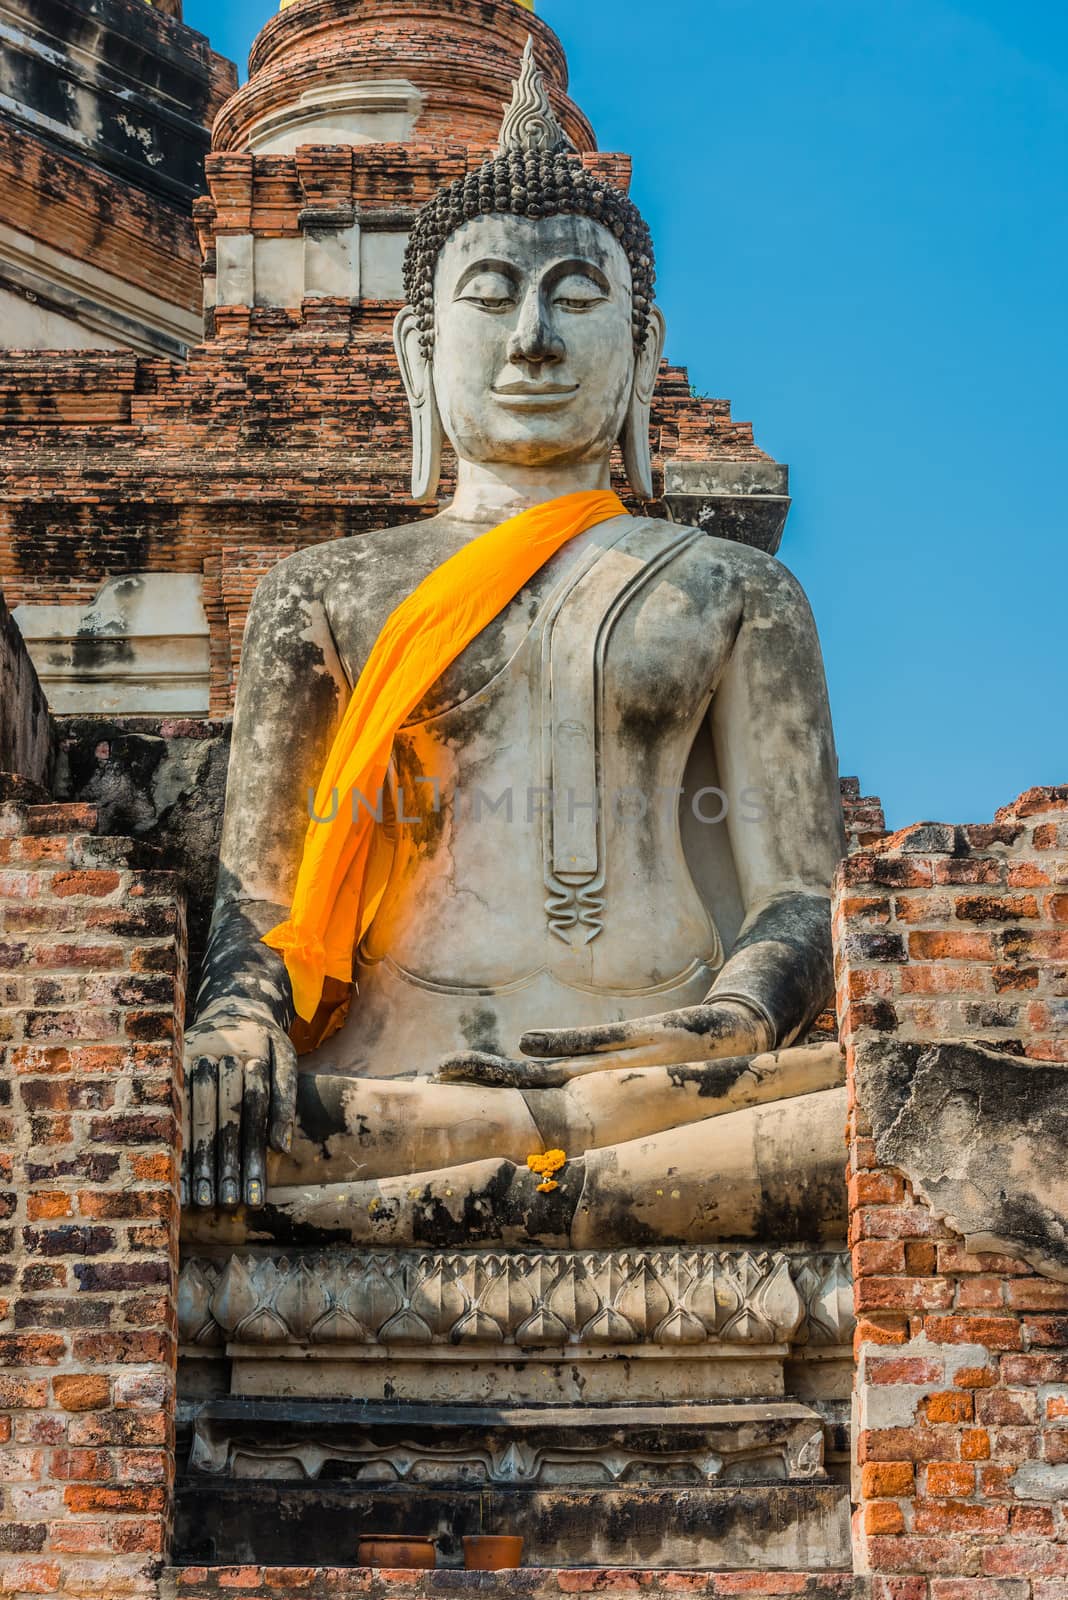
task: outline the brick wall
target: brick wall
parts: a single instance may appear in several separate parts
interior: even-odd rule
[[[857,1092],[865,1059],[899,1041],[904,1049],[951,1039],[976,1045],[976,1067],[1026,1082],[1027,1062],[1047,1080],[1068,1056],[1068,797],[1068,789],[1032,790],[998,812],[993,824],[959,828],[925,823],[874,842],[842,864],[836,906],[839,1014],[852,1082],[849,1169],[852,1250],[858,1318],[855,1429],[857,1566],[884,1600],[1064,1600],[1068,1587],[1068,1283],[1034,1271],[1020,1256],[1035,1243],[1023,1236],[1019,1251],[971,1249],[902,1171],[881,1159],[870,1097]],[[1013,1182],[1008,1162],[997,1181]]]
[[[174,1467],[173,1420],[176,1349],[173,1294],[176,1279],[181,1010],[185,979],[184,913],[173,876],[139,867],[130,841],[92,837],[92,807],[0,803],[0,1556],[0,1596],[153,1594],[167,1541]]]

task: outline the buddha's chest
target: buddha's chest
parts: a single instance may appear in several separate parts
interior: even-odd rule
[[[559,751],[578,750],[609,733],[645,751],[677,734],[702,713],[730,651],[741,615],[738,586],[732,573],[700,531],[649,519],[634,519],[623,536],[608,544],[585,536],[554,557],[446,667],[410,715],[406,726],[455,747],[483,732],[486,737],[538,728],[550,734]]]

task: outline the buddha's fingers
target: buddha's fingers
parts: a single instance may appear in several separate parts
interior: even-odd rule
[[[207,1055],[195,1058],[191,1075],[192,1123],[192,1147],[191,1170],[193,1203],[199,1207],[211,1207],[214,1202],[215,1148],[217,1126],[217,1100],[218,1064],[215,1058]]]
[[[570,1063],[545,1062],[501,1057],[485,1052],[458,1052],[444,1058],[438,1065],[434,1080],[443,1083],[460,1083],[519,1089],[562,1086],[570,1077]]]
[[[292,1145],[297,1089],[297,1052],[290,1040],[278,1031],[271,1034],[270,1114],[268,1138],[271,1148],[280,1153],[287,1153]]]
[[[618,1056],[620,1065],[664,1065],[754,1052],[768,1041],[752,1015],[733,1002],[711,1000],[698,1005],[631,1020],[584,1027],[526,1031],[520,1039],[521,1052],[534,1057],[569,1058],[573,1069],[575,1061],[590,1055]]]
[[[192,1092],[191,1071],[187,1066],[182,1098],[182,1142],[180,1168],[180,1204],[183,1210],[192,1204]]]
[[[249,1207],[258,1208],[264,1204],[266,1187],[265,1172],[267,1132],[270,1092],[270,1075],[268,1061],[256,1058],[248,1061],[245,1066],[241,1129],[242,1133],[242,1164],[244,1176],[244,1200]]]
[[[226,1208],[237,1207],[241,1197],[240,1133],[244,1075],[241,1058],[230,1055],[219,1060],[218,1098],[217,1173],[219,1203]]]

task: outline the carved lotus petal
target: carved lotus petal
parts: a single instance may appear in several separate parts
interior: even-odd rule
[[[633,1327],[639,1337],[647,1336],[661,1322],[671,1309],[671,1302],[647,1260],[641,1260],[616,1297],[615,1306]]]
[[[698,1317],[709,1333],[718,1335],[742,1305],[741,1291],[723,1269],[715,1256],[708,1254],[687,1296],[687,1304],[692,1313]]]
[[[372,1339],[401,1308],[404,1302],[398,1286],[373,1256],[362,1260],[337,1294],[337,1306],[358,1324],[364,1326]]]
[[[330,1310],[331,1302],[320,1274],[303,1258],[298,1258],[279,1282],[273,1298],[273,1310],[296,1340],[307,1341],[314,1324]]]
[[[776,1342],[773,1330],[770,1325],[748,1302],[736,1314],[721,1330],[721,1337],[725,1342],[767,1344]]]
[[[596,1297],[596,1309],[612,1305],[626,1282],[630,1271],[630,1258],[616,1253],[609,1253],[599,1256],[588,1258],[585,1267],[585,1275]]]
[[[497,1272],[487,1275],[487,1281],[479,1300],[479,1308],[493,1318],[508,1337],[533,1312],[535,1304],[534,1296],[524,1279],[522,1267],[504,1258]]]
[[[504,1333],[497,1321],[476,1306],[460,1319],[452,1331],[450,1337],[452,1343],[471,1343],[478,1344],[501,1343],[504,1339]]]
[[[601,1298],[584,1270],[572,1258],[567,1263],[546,1298],[547,1309],[558,1317],[571,1333],[575,1333],[589,1321],[601,1307]]]
[[[194,1260],[183,1266],[179,1279],[176,1303],[179,1339],[182,1344],[206,1346],[217,1345],[223,1343],[223,1333],[211,1311],[211,1298],[217,1284],[217,1271],[207,1263]]]
[[[814,1345],[843,1345],[851,1342],[855,1326],[852,1278],[846,1257],[836,1253],[828,1258],[814,1293],[806,1296],[809,1312],[809,1342]]]
[[[541,1463],[541,1450],[515,1439],[499,1450],[491,1449],[490,1456],[492,1480],[496,1482],[513,1483],[531,1483],[536,1480]]]
[[[703,1323],[694,1315],[681,1306],[675,1306],[661,1322],[656,1329],[654,1338],[656,1343],[674,1345],[692,1345],[706,1342],[707,1336]]]
[[[812,1342],[816,1336],[814,1318],[816,1314],[815,1307],[823,1280],[823,1276],[812,1256],[793,1259],[791,1266],[791,1274],[805,1310],[805,1316],[802,1325],[795,1334],[793,1343],[800,1344]]]
[[[232,1336],[237,1327],[255,1312],[258,1302],[257,1288],[254,1283],[250,1263],[244,1258],[234,1254],[227,1263],[212,1296],[211,1307],[215,1319],[228,1335]]]
[[[543,1254],[539,1254],[529,1258],[519,1258],[519,1265],[525,1268],[525,1281],[535,1304],[545,1303],[557,1279],[560,1269],[558,1261]]]
[[[379,1330],[378,1337],[381,1344],[428,1344],[432,1342],[432,1331],[425,1321],[409,1308],[404,1308],[393,1317]]]
[[[769,1275],[758,1291],[756,1299],[762,1314],[770,1326],[776,1341],[788,1343],[799,1326],[804,1315],[804,1307],[790,1274],[787,1259],[781,1256],[776,1259]]]
[[[651,1259],[658,1279],[673,1305],[681,1305],[695,1278],[694,1256],[686,1257],[681,1251],[659,1253]]]
[[[634,1342],[638,1337],[636,1330],[623,1314],[612,1306],[603,1306],[581,1330],[581,1342],[593,1344],[617,1344]]]
[[[434,1336],[444,1338],[450,1334],[454,1326],[468,1309],[470,1302],[459,1281],[447,1271],[444,1263],[437,1261],[428,1275],[413,1289],[410,1302],[411,1308],[427,1325]]]
[[[340,1307],[334,1306],[312,1325],[308,1337],[309,1342],[316,1344],[341,1343],[360,1343],[371,1342],[367,1331],[361,1323]]]
[[[569,1329],[561,1319],[552,1312],[541,1306],[518,1328],[515,1342],[521,1346],[561,1346],[567,1344],[569,1337]]]

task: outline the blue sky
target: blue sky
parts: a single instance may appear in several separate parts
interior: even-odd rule
[[[698,391],[731,398],[735,417],[753,420],[758,444],[791,465],[794,502],[780,554],[809,590],[823,640],[842,769],[883,798],[892,827],[920,818],[981,820],[1028,785],[1068,781],[1068,511],[1064,437],[1068,364],[1068,10],[1060,0],[698,0],[541,2],[539,12],[559,33],[569,56],[572,94],[592,120],[600,146],[634,156],[633,194],[654,230],[670,360],[688,365]],[[186,0],[186,20],[239,62],[274,6],[258,0]]]

